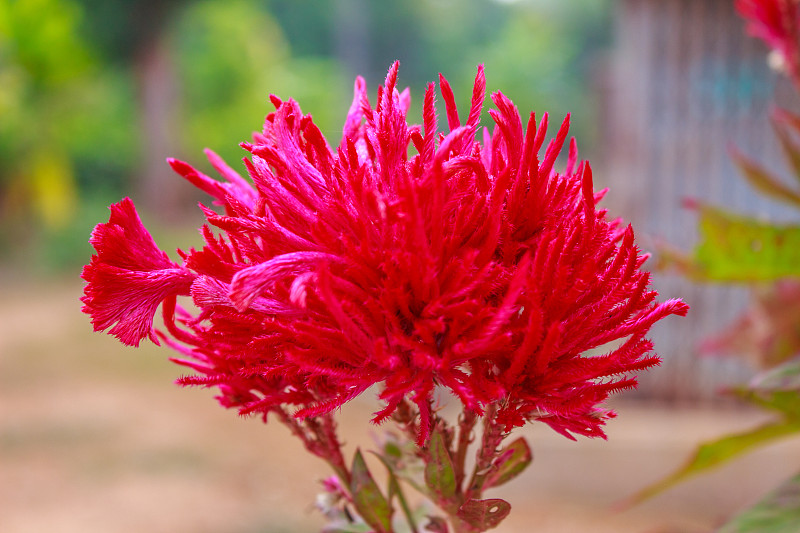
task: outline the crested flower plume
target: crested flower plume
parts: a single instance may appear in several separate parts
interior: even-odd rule
[[[796,85],[800,88],[800,6],[797,0],[735,0],[735,7],[738,12],[746,21],[746,31],[752,36],[762,39],[780,58],[779,65],[790,77]]]
[[[291,406],[299,419],[325,414],[377,384],[383,404],[373,421],[388,419],[402,403],[413,402],[419,409],[418,443],[425,443],[431,429],[431,398],[436,386],[449,389],[468,411],[480,415],[489,404],[496,405],[497,419],[507,430],[538,418],[564,435],[604,436],[601,426],[612,413],[599,406],[612,393],[636,386],[635,373],[660,363],[646,334],[654,323],[671,314],[684,315],[689,308],[678,299],[658,303],[632,230],[596,207],[606,191],[594,192],[589,162],[579,162],[575,140],[570,140],[564,172],[554,168],[567,139],[569,116],[547,144],[548,117],[530,114],[525,127],[514,104],[501,93],[493,93],[492,127],[478,128],[485,95],[484,68],[478,68],[468,115],[462,122],[448,81],[439,77],[448,133],[439,133],[434,83],[425,90],[422,125],[408,125],[409,92],[396,90],[398,64],[394,64],[372,106],[363,79],[358,78],[339,147],[333,150],[312,120],[294,101],[270,97],[275,108],[252,142],[240,145],[251,155],[244,162],[248,181],[208,150],[208,159],[224,180],[215,180],[182,161],[169,160],[173,170],[210,195],[216,208],[201,206],[208,222],[201,229],[206,244],[198,250],[179,251],[183,266],[173,263],[154,244],[128,199],[111,206],[111,220],[96,227],[91,242],[98,251],[82,274],[87,284],[83,301],[97,331],[107,329],[131,346],[153,333],[153,314],[161,303],[166,327],[157,336],[182,355],[174,360],[196,372],[180,380],[181,384],[219,387],[221,404],[265,416]],[[176,301],[189,294],[198,312],[191,314]]]

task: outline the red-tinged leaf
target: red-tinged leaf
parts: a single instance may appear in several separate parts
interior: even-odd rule
[[[742,355],[758,368],[774,368],[800,354],[800,330],[797,326],[800,322],[800,283],[796,280],[782,280],[775,283],[758,285],[752,289],[752,302],[738,318],[723,330],[704,340],[699,349],[704,353],[731,354]]]
[[[450,454],[440,430],[437,428],[432,432],[429,444],[429,452],[430,458],[425,467],[425,480],[426,484],[439,501],[446,501],[451,499],[456,493],[456,487],[454,467]]]
[[[494,464],[491,472],[487,477],[483,485],[483,489],[501,485],[516,477],[530,465],[534,457],[527,442],[522,436],[511,443],[502,450]]]
[[[351,482],[350,487],[354,505],[360,516],[378,533],[390,533],[391,527],[392,509],[369,472],[361,452],[357,450],[355,454],[351,471]]]
[[[800,206],[800,192],[794,191],[774,177],[768,173],[762,168],[735,149],[731,149],[731,157],[741,171],[743,175],[754,188],[767,195],[778,200],[783,201],[796,206]]]
[[[800,116],[783,108],[775,108],[772,113],[772,119],[775,124],[779,124],[793,129],[795,132],[800,133]]]
[[[775,490],[754,506],[742,512],[721,528],[717,533],[797,533],[800,522],[800,475],[796,475],[782,484]]]
[[[768,281],[790,277],[800,277],[800,226],[791,225],[779,226],[748,217],[738,215],[706,205],[699,206],[700,218],[699,224],[700,242],[695,252],[699,278],[710,281],[739,282]]]
[[[459,509],[457,515],[461,519],[480,531],[484,531],[496,527],[510,513],[511,507],[509,503],[501,499],[487,499],[485,500],[470,500],[464,503]]]
[[[697,474],[713,469],[754,449],[784,437],[800,432],[800,420],[783,421],[770,422],[742,433],[727,436],[720,439],[702,444],[684,466],[672,474],[637,493],[622,504],[625,507],[636,504],[648,499]]]
[[[800,146],[793,139],[789,131],[777,121],[773,121],[774,130],[796,179],[800,182]]]

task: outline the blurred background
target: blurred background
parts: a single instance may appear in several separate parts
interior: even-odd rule
[[[791,215],[757,195],[738,177],[726,149],[730,143],[765,162],[780,160],[766,114],[771,104],[796,105],[782,78],[767,67],[765,46],[746,36],[729,0],[282,0],[0,0],[0,480],[0,532],[76,531],[267,532],[319,530],[323,519],[313,508],[316,480],[327,475],[324,464],[307,459],[282,427],[241,420],[217,407],[208,391],[181,391],[169,383],[180,374],[158,348],[126,349],[107,336],[91,334],[88,318],[80,314],[81,268],[93,253],[87,241],[93,225],[108,218],[107,204],[131,195],[163,250],[199,244],[199,196],[166,166],[165,157],[178,157],[204,168],[203,147],[214,149],[234,166],[244,153],[237,145],[261,127],[270,93],[297,100],[335,146],[351,99],[354,76],[363,75],[373,96],[393,60],[401,60],[400,85],[412,88],[412,117],[418,117],[425,84],[442,73],[450,80],[461,108],[467,107],[477,64],[485,63],[488,91],[503,90],[522,111],[551,112],[551,125],[569,112],[582,157],[592,160],[597,187],[612,187],[605,206],[634,225],[644,249],[664,241],[689,250],[696,241],[696,216],[680,204],[688,196],[780,221]],[[746,380],[753,371],[742,359],[697,357],[696,344],[735,317],[747,301],[743,288],[695,286],[676,276],[658,274],[655,285],[664,297],[682,296],[692,307],[691,318],[657,326],[654,338],[665,365],[644,377],[639,391],[626,397],[609,429],[610,442],[571,443],[540,428],[529,429],[536,459],[532,468],[505,491],[515,510],[499,531],[707,532],[738,508],[750,503],[800,462],[797,441],[771,447],[721,473],[692,482],[624,514],[610,512],[611,505],[678,466],[697,442],[757,423],[764,415],[739,408],[716,394],[721,387]],[[370,446],[369,400],[346,407],[342,415],[349,446]]]

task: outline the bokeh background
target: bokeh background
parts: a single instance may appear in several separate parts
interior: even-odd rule
[[[503,90],[522,111],[550,112],[552,124],[569,112],[582,155],[592,161],[598,187],[611,186],[607,206],[634,224],[645,248],[666,241],[688,250],[696,240],[696,217],[680,205],[687,196],[776,219],[790,216],[751,191],[738,177],[725,148],[731,143],[764,162],[779,160],[766,115],[771,102],[794,105],[783,80],[767,67],[765,47],[745,35],[729,0],[102,0],[0,0],[0,482],[0,532],[219,532],[228,533],[317,531],[323,522],[313,503],[326,465],[305,456],[284,428],[241,419],[215,406],[209,391],[181,391],[169,383],[181,373],[156,346],[128,350],[104,335],[91,334],[88,318],[80,314],[80,269],[93,253],[87,241],[93,225],[107,219],[107,204],[131,195],[160,246],[167,250],[199,244],[199,196],[167,167],[165,157],[179,157],[204,168],[202,148],[212,148],[233,164],[244,155],[238,144],[260,128],[272,94],[297,100],[336,145],[357,73],[364,76],[373,95],[393,60],[401,60],[400,85],[412,87],[412,117],[418,116],[425,84],[443,72],[466,107],[477,64],[485,64],[489,91]],[[612,511],[613,505],[678,466],[697,442],[758,423],[765,416],[719,397],[718,388],[748,379],[753,369],[740,359],[697,357],[696,343],[736,316],[746,302],[746,291],[733,287],[699,287],[669,274],[658,274],[655,285],[665,297],[682,296],[694,308],[690,319],[657,326],[654,337],[665,365],[645,376],[640,391],[617,403],[621,416],[609,425],[610,442],[570,442],[539,427],[527,429],[536,458],[529,472],[503,489],[515,510],[498,531],[577,532],[589,531],[708,532],[800,465],[798,442],[786,441],[626,512]],[[349,448],[371,446],[367,398],[345,408],[341,416]]]

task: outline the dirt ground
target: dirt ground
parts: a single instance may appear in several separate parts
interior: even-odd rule
[[[323,463],[306,455],[282,426],[241,418],[218,407],[210,391],[180,389],[171,383],[182,370],[166,360],[169,351],[148,345],[138,350],[125,348],[106,335],[92,334],[88,319],[79,312],[81,284],[45,283],[1,287],[0,306],[0,533],[142,533],[266,533],[319,531],[324,520],[312,506],[322,477],[329,475]],[[671,409],[620,402],[617,406],[620,416],[608,425],[609,440],[568,441],[542,425],[525,429],[535,455],[534,464],[522,476],[488,496],[504,497],[514,506],[510,518],[494,531],[552,533],[695,533],[712,531],[724,518],[757,499],[778,482],[800,470],[800,441],[795,439],[776,444],[709,475],[699,477],[647,503],[622,513],[611,510],[615,503],[680,465],[695,444],[727,432],[748,428],[765,418],[758,412],[736,410]],[[342,430],[351,453],[356,445],[368,449],[378,429],[366,423],[373,404],[365,399],[348,406],[341,414]]]

